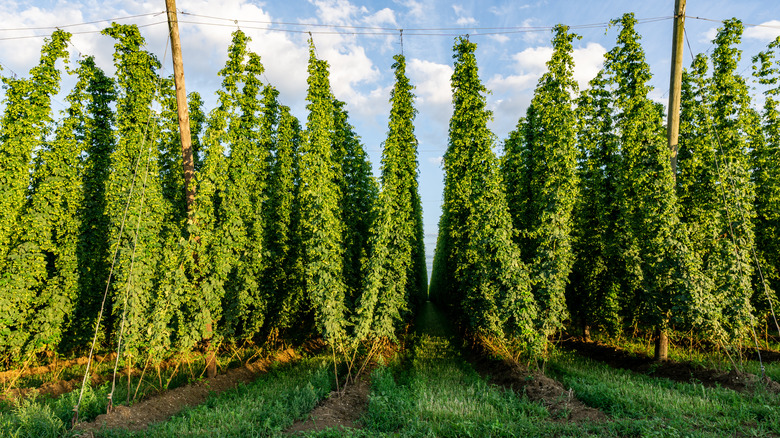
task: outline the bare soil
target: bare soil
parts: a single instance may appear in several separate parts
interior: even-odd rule
[[[358,420],[368,407],[368,397],[370,389],[370,384],[367,375],[344,387],[341,393],[333,390],[318,406],[314,408],[306,419],[297,421],[284,432],[287,434],[294,435],[312,431],[319,431],[331,428],[339,429],[346,428],[360,428]]]
[[[584,356],[607,364],[615,368],[625,369],[655,377],[666,378],[677,382],[698,383],[708,387],[720,386],[740,392],[752,391],[759,385],[765,386],[770,392],[780,393],[780,384],[768,378],[764,379],[751,373],[742,372],[738,370],[725,371],[708,368],[693,363],[672,361],[656,362],[650,356],[638,355],[616,347],[596,342],[588,342],[575,338],[569,338],[561,341],[561,346]]]
[[[149,398],[131,406],[116,406],[112,412],[98,416],[95,420],[91,422],[78,424],[73,430],[81,432],[80,437],[93,437],[94,433],[102,429],[123,429],[133,431],[145,431],[150,424],[166,420],[181,411],[185,408],[203,403],[210,394],[214,393],[218,394],[234,387],[241,383],[247,383],[253,380],[260,374],[266,372],[271,363],[276,362],[286,363],[299,358],[294,350],[288,349],[276,354],[273,358],[260,360],[228,371],[216,377],[173,389]]]
[[[525,394],[529,400],[540,403],[546,407],[555,421],[576,423],[608,421],[608,416],[600,410],[586,405],[578,399],[571,389],[567,390],[561,383],[545,375],[539,371],[533,371],[522,365],[510,359],[501,360],[489,357],[483,348],[477,346],[468,359],[477,372],[489,382],[506,389]]]
[[[362,427],[358,421],[368,407],[368,398],[370,391],[370,374],[379,366],[379,358],[386,362],[399,351],[400,346],[392,343],[387,342],[376,345],[376,350],[366,363],[361,364],[358,371],[360,373],[354,380],[339,391],[333,391],[314,408],[306,419],[297,421],[286,430],[284,434],[297,435],[312,431],[321,431],[329,428],[340,429],[347,428],[358,429]]]

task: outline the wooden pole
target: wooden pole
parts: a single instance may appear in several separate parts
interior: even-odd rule
[[[194,163],[191,142],[190,124],[187,101],[183,63],[175,0],[165,0],[171,43],[178,115],[182,153],[182,158],[185,188],[185,197],[188,217],[193,220],[193,214],[195,198],[195,188],[191,181],[194,175]],[[206,334],[204,340],[206,344],[206,365],[207,377],[212,378],[216,376],[216,362],[215,353],[211,341],[213,329],[213,324],[209,321],[206,326]]]
[[[675,15],[673,31],[672,48],[672,58],[670,78],[670,87],[668,109],[667,135],[671,156],[671,166],[673,175],[676,180],[679,127],[680,104],[681,96],[681,87],[683,56],[683,49],[685,14],[686,0],[675,0]]]
[[[194,163],[191,144],[190,126],[183,66],[183,62],[176,10],[175,0],[166,0],[166,5],[171,44],[172,53],[177,106],[182,152],[187,208],[188,213],[191,213],[194,202],[195,191],[192,185],[192,178],[194,174]]]
[[[670,86],[668,110],[667,135],[670,152],[670,162],[673,179],[676,185],[677,162],[681,89],[683,54],[683,44],[686,0],[675,0],[675,13],[672,42],[672,57],[670,79]],[[668,361],[668,334],[663,326],[659,325],[656,329],[654,359],[658,361]]]

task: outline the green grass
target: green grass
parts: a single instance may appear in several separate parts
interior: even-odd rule
[[[687,362],[707,368],[729,371],[735,367],[741,371],[747,372],[761,376],[761,363],[757,360],[740,359],[736,353],[732,352],[733,363],[723,351],[705,349],[694,345],[685,345],[681,343],[670,342],[669,353],[669,359],[680,362]],[[617,342],[607,339],[602,340],[605,344],[618,346],[622,349],[636,354],[651,357],[654,353],[654,345],[651,338],[641,338],[631,337],[622,339]],[[776,382],[780,382],[780,362],[763,361],[764,369],[766,375]],[[762,339],[761,348],[770,348],[775,351],[780,350],[780,345],[772,343],[767,344]],[[755,353],[753,349],[748,346],[747,353]]]
[[[533,420],[547,421],[549,415],[546,409],[511,391],[507,391],[488,384],[442,339],[424,334],[419,337],[410,366],[406,367],[399,363],[375,371],[372,376],[372,391],[370,395],[368,412],[364,415],[362,422],[368,435],[384,434],[406,436],[511,436],[522,430],[537,429]]]
[[[278,366],[251,383],[209,398],[206,403],[186,410],[168,421],[153,425],[144,433],[134,433],[123,431],[104,431],[99,436],[112,437],[164,437],[179,438],[183,436],[192,437],[257,437],[278,436],[297,419],[304,418],[319,401],[332,390],[333,385],[332,364],[322,357],[302,360],[290,365]]]
[[[13,401],[0,401],[0,437],[34,437],[61,436],[68,431],[73,414],[73,408],[78,400],[80,388],[55,398],[47,395],[38,395],[34,392],[23,398]],[[140,400],[150,395],[190,383],[199,379],[204,368],[197,357],[182,357],[179,366],[162,371],[159,376],[154,370],[147,370],[143,380],[139,386],[140,376],[131,376],[129,393],[130,405],[134,399]],[[87,384],[78,414],[80,421],[89,421],[106,412],[108,401],[107,396],[111,389],[111,381],[93,387]],[[24,387],[39,381],[43,383],[72,375],[83,375],[85,365],[78,365],[53,373],[49,381],[46,376],[39,375],[26,378]],[[240,361],[261,352],[256,349],[236,350],[236,354],[223,356],[217,359],[220,367],[234,366]],[[115,405],[127,405],[128,395],[127,376],[118,375],[113,400]],[[107,362],[97,368],[104,373],[110,373],[113,368],[113,362]]]
[[[543,406],[520,394],[487,383],[462,356],[460,341],[443,313],[427,305],[419,315],[416,332],[409,336],[401,353],[373,371],[368,407],[355,429],[335,429],[305,434],[314,437],[469,437],[586,437],[679,437],[780,436],[780,396],[761,389],[742,393],[719,387],[708,388],[696,383],[681,383],[615,368],[570,352],[555,352],[545,366],[547,374],[559,380],[586,404],[600,409],[610,417],[608,422],[573,424],[552,417]],[[167,421],[153,425],[144,434],[118,430],[101,432],[100,437],[255,437],[278,436],[296,420],[304,418],[334,387],[332,364],[327,357],[316,357],[276,366],[253,382],[211,397],[203,404],[186,410]],[[67,427],[77,392],[54,399],[39,397],[0,406],[0,437],[54,437],[68,435]],[[81,408],[82,418],[104,413],[108,383],[88,390]],[[680,347],[672,349],[672,358],[700,363],[705,366],[716,364],[712,353],[687,352]],[[625,343],[630,351],[639,351],[646,346],[639,340]],[[123,401],[126,382],[118,385],[116,398]],[[777,368],[770,364],[768,374],[777,372]],[[746,370],[758,364],[746,362]]]
[[[551,421],[549,412],[540,404],[531,402],[523,395],[488,384],[461,356],[453,331],[442,314],[427,306],[418,320],[418,333],[407,340],[406,356],[395,358],[388,366],[379,368],[372,373],[372,384],[367,411],[360,420],[362,429],[346,430],[331,430],[307,434],[308,436],[325,437],[356,436],[441,437],[587,436],[619,436],[616,432],[603,425],[567,425]]]
[[[33,396],[12,402],[3,402],[0,406],[0,436],[7,437],[51,437],[60,436],[65,433],[73,415],[73,409],[79,397],[79,389],[55,398],[44,396]],[[107,395],[110,391],[110,381],[95,388],[86,386],[80,408],[80,419],[91,419],[105,412],[107,404]],[[121,384],[115,393],[115,398],[123,400],[127,392]]]
[[[651,377],[625,370],[616,369],[565,351],[552,358],[548,364],[548,372],[568,387],[573,388],[576,395],[586,404],[597,407],[625,425],[634,422],[637,429],[644,430],[642,437],[654,430],[662,436],[695,436],[699,437],[746,436],[775,436],[780,434],[780,396],[761,390],[743,394],[724,388],[707,388],[700,384],[672,382],[666,379]]]

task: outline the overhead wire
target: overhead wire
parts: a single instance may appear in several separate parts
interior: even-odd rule
[[[45,30],[54,30],[88,25],[112,21],[116,21],[139,18],[149,16],[158,16],[165,13],[165,11],[149,13],[111,18],[91,21],[54,26],[21,27],[15,28],[0,28],[0,32],[7,31]]]
[[[402,28],[375,26],[365,26],[313,23],[300,23],[277,21],[240,19],[199,14],[179,10],[180,14],[208,20],[224,21],[219,23],[205,21],[179,20],[179,23],[207,26],[226,27],[235,27],[240,23],[261,24],[266,26],[241,26],[246,29],[303,34],[389,36],[396,35],[400,32],[408,36],[438,36],[457,37],[468,31],[470,36],[485,36],[530,33],[553,30],[555,26],[515,26],[493,27],[444,27]],[[143,14],[55,26],[3,28],[0,31],[22,31],[49,30],[88,25],[112,21],[160,15],[165,11]],[[611,25],[609,21],[568,26],[572,30],[602,28],[607,28]],[[45,37],[49,34],[27,35],[0,37],[0,41],[29,39]],[[663,16],[636,20],[638,24],[670,20],[674,16]],[[157,22],[137,25],[139,28],[167,24],[167,20]],[[100,30],[71,31],[73,35],[99,33]],[[324,30],[313,30],[310,28],[335,29],[330,31]],[[289,26],[279,28],[273,26]]]
[[[179,20],[180,23],[209,26],[232,27],[240,23],[261,24],[266,26],[243,26],[244,28],[276,32],[333,35],[360,35],[389,36],[397,34],[402,31],[406,36],[459,36],[466,32],[471,36],[486,36],[530,33],[553,30],[555,26],[524,26],[448,27],[421,27],[417,28],[316,23],[306,23],[282,21],[241,19],[189,12],[180,9],[179,14],[207,20],[222,21],[226,23],[217,23],[205,21]],[[49,30],[83,26],[106,22],[158,16],[164,14],[164,11],[132,15],[55,26],[45,26],[0,28],[0,32],[17,31]],[[607,28],[612,25],[612,20],[568,26],[572,30]],[[652,23],[674,19],[674,15],[638,19],[636,24]],[[0,37],[0,41],[38,38],[49,36],[44,34]],[[780,25],[743,23],[743,26],[780,29]],[[719,23],[723,20],[694,16],[686,16],[686,18]],[[100,32],[99,30],[74,31],[73,34],[87,34]],[[137,27],[145,27],[168,23],[165,21],[144,24]],[[318,31],[311,28],[334,29],[330,31]]]

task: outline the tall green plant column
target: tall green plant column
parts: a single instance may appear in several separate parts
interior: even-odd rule
[[[572,280],[567,293],[567,304],[574,322],[580,325],[584,336],[589,337],[591,326],[611,336],[619,335],[621,328],[619,250],[617,237],[615,233],[615,222],[618,215],[617,200],[615,196],[620,160],[618,139],[614,129],[611,92],[603,70],[589,83],[589,89],[584,91],[577,100],[578,179],[580,187],[574,210],[573,248],[575,260],[572,270]]]
[[[754,323],[753,308],[751,301],[753,293],[752,284],[753,264],[751,251],[755,242],[753,223],[755,212],[754,206],[755,188],[749,172],[750,168],[749,157],[752,139],[756,137],[760,129],[756,113],[751,107],[746,80],[737,72],[737,64],[741,58],[741,51],[736,47],[740,42],[743,29],[742,23],[735,19],[725,20],[713,42],[716,46],[711,56],[713,71],[711,82],[712,115],[713,129],[717,136],[719,173],[718,194],[721,198],[720,210],[719,235],[715,251],[717,255],[712,259],[715,276],[715,293],[719,307],[716,314],[720,315],[727,341],[734,342],[752,337],[749,330]]]
[[[347,288],[346,301],[349,308],[353,309],[362,285],[369,252],[369,231],[373,218],[373,210],[378,191],[377,184],[371,173],[371,166],[364,149],[353,127],[348,121],[348,112],[344,109],[345,103],[334,99],[333,104],[334,110],[332,140],[333,159],[337,164],[335,175],[335,182],[340,192],[340,210],[341,220],[344,225],[344,254],[343,277]]]
[[[375,218],[370,231],[370,255],[362,294],[356,311],[355,334],[358,340],[374,337],[394,340],[404,313],[410,311],[413,302],[417,302],[423,294],[420,283],[420,270],[426,268],[418,266],[420,260],[418,239],[419,227],[421,220],[421,207],[417,183],[418,164],[417,157],[417,143],[413,122],[416,112],[413,106],[413,88],[405,74],[406,63],[403,55],[396,55],[394,65],[396,82],[391,94],[391,107],[388,136],[385,142],[382,157],[382,188],[375,210]]]
[[[151,314],[149,347],[146,352],[154,364],[178,352],[190,350],[205,337],[207,317],[211,314],[205,306],[193,274],[198,256],[194,244],[198,237],[189,235],[187,206],[185,196],[184,177],[176,100],[173,79],[162,79],[158,98],[162,110],[159,117],[159,163],[162,193],[166,204],[164,225],[160,236],[163,256],[159,265],[161,276],[158,284]],[[197,94],[192,109],[197,121],[200,110]],[[197,123],[191,133],[197,144],[199,131]]]
[[[2,78],[7,91],[0,137],[0,206],[3,210],[0,226],[0,312],[0,363],[7,363],[14,358],[24,361],[29,353],[55,349],[59,343],[65,319],[69,314],[76,294],[77,280],[75,249],[78,233],[80,146],[73,132],[82,121],[82,86],[68,96],[71,112],[57,132],[53,142],[49,143],[46,138],[53,125],[51,97],[59,91],[61,74],[54,64],[61,58],[67,60],[66,48],[71,35],[63,31],[57,31],[43,44],[40,64],[31,70],[29,79]],[[33,169],[29,168],[31,159],[35,159]]]
[[[678,169],[676,190],[679,198],[680,218],[686,226],[692,251],[701,259],[702,287],[696,306],[691,310],[691,323],[708,336],[723,340],[723,330],[718,315],[720,304],[714,289],[718,262],[717,246],[720,240],[721,218],[723,199],[720,194],[720,182],[717,143],[712,124],[710,85],[711,79],[707,76],[708,64],[706,56],[700,53],[694,59],[690,67],[683,72],[681,96],[680,135],[678,149]]]
[[[527,267],[520,258],[519,248],[513,242],[514,230],[509,212],[497,159],[492,150],[494,136],[486,126],[492,115],[486,108],[486,90],[479,78],[475,55],[476,45],[465,38],[458,38],[454,47],[455,69],[452,80],[454,110],[450,123],[448,148],[444,158],[445,176],[445,192],[439,242],[445,239],[447,252],[435,255],[442,258],[447,271],[444,276],[447,282],[437,283],[437,295],[454,304],[462,320],[476,333],[493,337],[500,342],[511,341],[532,355],[538,354],[541,335],[534,329],[537,307],[531,293]]]
[[[53,121],[51,111],[51,97],[59,91],[61,74],[55,65],[58,59],[67,57],[65,49],[69,40],[69,34],[58,30],[42,45],[40,63],[30,71],[30,78],[20,78],[2,77],[2,82],[6,90],[4,104],[5,109],[0,126],[0,191],[0,210],[4,212],[0,218],[0,273],[4,269],[12,240],[18,231],[17,225],[20,213],[26,201],[26,196],[30,183],[31,164],[34,149],[44,143],[46,135],[50,133]]]
[[[279,120],[269,178],[267,233],[267,247],[270,261],[265,274],[270,293],[269,316],[275,319],[269,323],[273,329],[281,331],[295,327],[301,316],[304,301],[299,284],[302,274],[296,251],[296,236],[295,232],[299,213],[298,202],[299,179],[298,156],[302,135],[300,123],[290,112],[289,108],[282,105],[279,109]]]
[[[110,257],[117,253],[111,286],[113,309],[113,320],[110,326],[116,339],[121,338],[122,354],[126,364],[130,365],[145,357],[150,337],[162,327],[150,325],[161,273],[159,269],[164,242],[161,238],[168,205],[163,196],[159,165],[159,151],[157,137],[157,122],[151,108],[159,85],[159,77],[156,72],[161,65],[154,55],[144,50],[145,42],[136,25],[120,25],[115,23],[101,33],[116,39],[114,61],[117,69],[116,148],[111,157],[113,171],[109,175],[106,192],[107,213],[111,221],[109,238],[111,249]]]
[[[90,345],[94,334],[96,321],[105,291],[110,267],[110,242],[108,238],[111,222],[107,212],[106,184],[111,172],[111,159],[116,143],[114,132],[115,113],[112,107],[116,100],[114,81],[97,66],[93,57],[87,57],[80,61],[78,73],[87,80],[85,118],[83,131],[79,135],[84,144],[83,148],[86,153],[81,176],[83,201],[79,212],[80,224],[77,255],[78,261],[78,295],[74,310],[62,347],[66,350]]]
[[[613,23],[621,26],[617,46],[606,55],[605,68],[612,73],[615,86],[613,93],[622,159],[618,186],[619,206],[619,229],[626,234],[622,240],[623,257],[634,272],[629,271],[630,281],[637,279],[632,309],[633,319],[643,327],[656,329],[656,359],[666,360],[665,337],[673,318],[687,320],[688,309],[695,306],[691,301],[699,284],[697,263],[686,239],[686,231],[678,219],[677,204],[669,159],[669,152],[663,137],[663,110],[648,98],[651,88],[647,83],[651,76],[634,25],[636,21],[632,14],[627,14]]]
[[[341,220],[340,192],[336,182],[338,163],[334,161],[332,134],[334,130],[334,116],[333,98],[330,90],[328,64],[316,57],[314,45],[310,39],[310,48],[307,105],[308,112],[306,128],[300,150],[300,219],[299,230],[300,247],[299,252],[303,269],[303,295],[309,302],[314,314],[316,329],[323,338],[337,349],[346,340],[346,318],[347,308],[345,302],[347,287],[343,274],[344,270],[344,236],[345,226]]]
[[[234,105],[225,83],[230,76],[223,76],[223,86],[218,92],[218,106],[211,111],[207,119],[201,150],[202,164],[196,171],[193,179],[196,185],[196,194],[192,218],[188,223],[189,236],[188,242],[193,254],[197,254],[197,262],[191,265],[191,275],[197,287],[197,293],[192,294],[188,303],[190,317],[199,324],[200,330],[192,335],[200,339],[207,338],[217,342],[228,335],[222,327],[223,300],[225,296],[225,283],[230,267],[228,255],[231,243],[222,237],[223,216],[221,210],[223,192],[227,183],[227,161],[223,142],[227,143],[227,122]]]
[[[780,95],[780,59],[777,54],[780,47],[780,36],[770,43],[765,51],[761,52],[753,58],[755,75],[761,85],[766,86],[764,107],[761,115],[762,119],[761,135],[755,145],[752,155],[752,173],[756,189],[756,198],[755,203],[756,217],[755,221],[756,247],[763,272],[764,282],[758,275],[755,282],[756,295],[755,306],[766,316],[770,309],[767,299],[772,299],[775,314],[779,310],[776,295],[780,287],[780,105],[777,100]],[[765,283],[768,289],[764,290]]]
[[[264,87],[260,79],[264,69],[258,55],[246,49],[249,38],[240,31],[235,31],[230,56],[242,61],[240,80],[243,86],[236,102],[238,113],[236,119],[231,119],[228,128],[231,149],[227,164],[228,178],[223,201],[223,238],[232,243],[229,253],[231,269],[226,282],[225,319],[235,335],[241,338],[248,338],[260,330],[265,318],[267,303],[263,288],[260,283],[266,262],[263,255],[266,246],[263,241],[265,230],[263,206],[266,196],[269,148],[272,141],[265,117],[276,118],[276,109],[262,104],[266,102],[262,97]]]
[[[576,148],[576,119],[573,99],[579,91],[573,76],[573,40],[578,36],[568,32],[568,26],[557,25],[554,30],[552,59],[547,62],[548,71],[540,79],[525,119],[520,121],[521,145],[513,144],[514,135],[507,144],[504,172],[513,205],[509,208],[518,216],[513,222],[526,237],[520,241],[527,244],[524,258],[530,263],[534,297],[539,305],[537,324],[543,335],[548,336],[561,329],[567,316],[565,291],[573,261],[571,242],[572,212],[577,197]]]
[[[235,341],[249,339],[261,329],[267,314],[267,299],[262,275],[266,267],[265,244],[266,223],[264,205],[266,201],[269,155],[277,112],[274,91],[262,84],[260,78],[264,70],[259,56],[248,49],[249,37],[240,30],[233,32],[226,63],[219,73],[223,80],[218,92],[218,105],[208,116],[202,143],[202,164],[195,177],[197,186],[194,217],[189,225],[190,231],[189,245],[197,256],[192,275],[199,291],[190,300],[198,320],[202,338],[217,340],[224,338]]]

